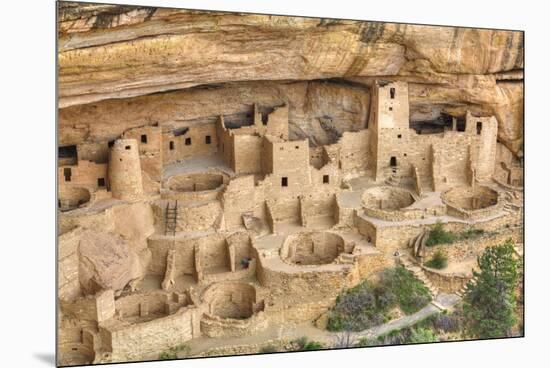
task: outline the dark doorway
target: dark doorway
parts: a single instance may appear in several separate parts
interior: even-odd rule
[[[395,98],[395,88],[390,88],[390,98],[393,99]]]
[[[395,156],[392,156],[390,159],[390,166],[392,167],[396,167],[397,165],[397,161]]]
[[[146,145],[147,141],[147,135],[141,135],[141,143],[145,143]]]
[[[98,187],[105,187],[105,178],[98,178]]]
[[[72,172],[71,168],[64,168],[64,177],[66,182],[70,182],[71,180]]]
[[[323,182],[324,184],[328,184],[329,182],[329,175],[323,175]]]
[[[175,142],[171,141],[169,143],[169,148],[170,150],[174,150],[174,143]]]
[[[205,138],[205,143],[207,144],[211,144],[211,136],[209,135],[208,134]]]
[[[288,185],[288,178],[286,177],[282,177],[281,184],[282,187],[287,187]]]
[[[482,122],[477,122],[476,127],[477,135],[480,135],[482,130]]]
[[[464,132],[466,129],[466,122],[465,118],[457,118],[457,131],[462,132]]]
[[[185,141],[185,145],[191,145],[191,138],[186,138]]]

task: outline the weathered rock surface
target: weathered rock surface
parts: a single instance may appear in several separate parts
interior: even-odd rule
[[[113,290],[120,290],[126,286],[130,281],[140,278],[144,275],[144,270],[139,257],[128,245],[124,239],[118,235],[106,233],[98,233],[91,231],[85,231],[81,236],[78,250],[79,260],[79,278],[81,287],[85,294],[93,294],[100,290],[112,289]]]
[[[416,121],[436,117],[442,112],[458,114],[467,109],[480,113],[495,114],[499,122],[499,140],[516,153],[521,149],[523,138],[523,33],[519,32],[322,19],[202,12],[182,10],[92,5],[77,8],[69,3],[61,6],[59,33],[59,80],[61,144],[113,137],[128,127],[158,122],[211,120],[218,114],[235,114],[235,120],[248,111],[252,102],[269,105],[289,101],[292,134],[296,137],[308,136],[314,144],[326,144],[344,129],[365,127],[369,100],[368,86],[373,78],[406,80],[410,82],[411,118]]]

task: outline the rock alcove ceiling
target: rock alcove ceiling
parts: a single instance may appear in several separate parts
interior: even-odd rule
[[[200,123],[214,120],[220,114],[233,115],[238,122],[255,102],[266,107],[289,103],[291,138],[309,137],[312,146],[334,142],[344,130],[361,130],[367,125],[371,82],[376,79],[409,81],[410,121],[426,121],[436,119],[443,113],[457,116],[469,109],[473,114],[495,115],[499,123],[498,139],[518,156],[523,150],[523,32],[308,18],[90,4],[64,2],[59,4],[59,143],[63,145],[110,140],[132,127],[154,124]]]

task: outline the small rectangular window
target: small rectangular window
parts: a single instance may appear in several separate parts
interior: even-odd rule
[[[399,138],[402,138],[402,136],[403,135],[399,134],[398,133],[397,138],[401,139]]]
[[[390,166],[392,167],[396,167],[397,165],[397,161],[395,156],[392,156],[390,159]]]
[[[191,138],[186,138],[185,141],[185,145],[191,145]]]
[[[125,148],[126,150],[130,150],[132,148],[130,147],[132,146],[129,145],[125,146]]]
[[[175,142],[171,141],[169,143],[169,148],[170,150],[174,150],[174,143]]]
[[[211,136],[209,135],[208,134],[205,138],[205,143],[207,144],[211,144]]]
[[[71,168],[64,168],[64,175],[66,183],[71,181],[72,172]]]
[[[141,135],[141,143],[145,143],[146,145],[147,141],[147,135]]]
[[[477,135],[480,135],[482,130],[482,122],[477,122],[476,127]]]
[[[393,111],[393,107],[391,105],[389,108],[389,111]]]
[[[98,178],[98,187],[105,187],[105,178]]]
[[[323,182],[324,184],[328,184],[329,182],[329,175],[323,175]]]
[[[286,177],[282,177],[281,184],[282,187],[287,187],[288,185],[288,178]]]
[[[299,149],[299,146],[295,146],[295,149]]]
[[[390,88],[390,98],[393,99],[395,98],[395,88]]]

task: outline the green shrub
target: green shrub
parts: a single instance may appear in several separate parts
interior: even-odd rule
[[[427,246],[432,246],[440,244],[448,244],[454,242],[456,239],[455,235],[452,232],[444,230],[442,222],[438,221],[433,227],[430,231],[428,239],[426,243]]]
[[[460,233],[459,238],[462,240],[470,239],[478,237],[485,233],[483,229],[479,229],[471,228],[471,227],[465,230]]]
[[[188,354],[190,349],[187,345],[183,344],[179,344],[179,345],[173,347],[163,352],[159,355],[159,359],[164,360],[178,359],[177,353],[180,352],[185,351],[186,356]]]
[[[411,314],[416,312],[428,304],[431,300],[431,295],[427,287],[410,272],[400,265],[396,267],[384,270],[381,276],[380,286],[384,289],[391,290],[391,292],[395,297],[397,304],[405,314]]]
[[[273,353],[278,351],[278,349],[273,345],[269,345],[265,346],[260,349],[260,353]]]
[[[162,352],[159,356],[159,359],[162,360],[166,360],[177,359],[177,355],[176,352],[170,350]]]
[[[421,343],[438,342],[439,340],[437,336],[432,330],[424,328],[420,328],[414,329],[414,327],[411,331],[410,336],[408,340],[408,343]]]
[[[437,250],[431,259],[425,263],[425,266],[436,269],[442,269],[446,267],[448,263],[448,259],[446,255],[442,250]]]
[[[291,344],[295,346],[294,351],[318,350],[323,348],[323,344],[317,341],[313,341],[309,340],[306,336],[304,336],[292,341],[291,340]]]

